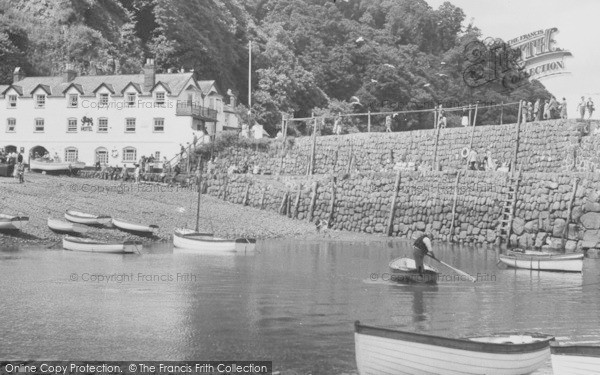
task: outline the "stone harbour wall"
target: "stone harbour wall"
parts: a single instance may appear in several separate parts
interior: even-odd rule
[[[460,155],[463,148],[470,148],[472,138],[472,146],[481,156],[490,149],[493,158],[508,165],[515,160],[515,150],[517,166],[526,172],[547,172],[570,171],[578,166],[576,158],[578,154],[585,124],[574,120],[551,120],[517,125],[515,124],[458,128],[419,130],[407,132],[383,133],[362,133],[339,136],[318,136],[314,142],[314,164],[313,173],[318,174],[326,174],[350,172],[391,172],[397,162],[408,162],[431,169],[436,159],[442,170],[464,169],[467,161]],[[217,165],[224,168],[233,165],[240,165],[246,162],[251,166],[258,165],[263,173],[289,175],[303,175],[307,173],[312,155],[313,137],[302,137],[289,140],[285,147],[278,143],[268,150],[257,150],[250,148],[230,148],[218,155]]]

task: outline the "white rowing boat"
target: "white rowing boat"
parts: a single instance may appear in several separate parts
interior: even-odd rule
[[[530,251],[522,252],[510,251],[505,254],[499,255],[499,261],[510,267],[523,269],[549,271],[576,272],[582,272],[584,254],[556,254],[544,252]]]
[[[0,214],[0,230],[20,230],[24,228],[29,222],[29,217],[25,216],[12,215],[6,214]]]
[[[62,220],[54,219],[52,218],[48,218],[47,223],[48,227],[52,230],[59,233],[63,233],[82,234],[86,233],[89,230],[86,226]]]
[[[355,346],[357,367],[360,375],[376,375],[387,374],[391,375],[410,374],[418,375],[425,374],[452,375],[461,375],[465,374],[478,375],[492,374],[497,375],[513,375],[530,374],[544,365],[550,357],[549,342],[555,338],[549,335],[531,334],[514,334],[458,339],[366,326],[355,322]]]
[[[71,170],[75,171],[80,170],[85,168],[85,163],[81,162],[56,162],[50,159],[37,158],[30,161],[30,170],[37,170],[49,172],[67,171]]]
[[[246,251],[254,250],[256,240],[247,238],[231,239],[225,239],[217,237],[209,233],[201,233],[188,229],[177,229],[174,231],[173,242],[174,246],[178,248],[206,251],[219,251],[223,252]]]
[[[111,217],[106,215],[95,215],[81,212],[73,210],[66,210],[65,217],[68,221],[80,224],[93,225],[108,225],[111,221]]]
[[[415,261],[413,259],[405,258],[398,258],[393,260],[388,264],[392,274],[390,278],[391,281],[410,284],[410,283],[425,284],[436,284],[439,274],[438,270],[428,265],[424,264],[424,269],[422,274],[419,274],[416,269]]]
[[[158,229],[158,225],[147,225],[134,223],[130,222],[120,219],[113,218],[112,221],[113,225],[119,229],[130,232],[142,233],[147,234],[152,234]]]
[[[142,247],[141,243],[132,241],[128,241],[120,243],[110,243],[103,241],[96,240],[88,238],[79,238],[68,236],[63,237],[63,248],[67,250],[89,252],[114,253],[116,254],[121,253],[132,253],[141,251]]]
[[[565,345],[558,343],[551,343],[551,361],[554,374],[567,375],[596,375],[600,373],[600,345],[569,344]]]

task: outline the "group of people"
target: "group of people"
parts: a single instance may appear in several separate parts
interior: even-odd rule
[[[591,118],[595,109],[594,104],[590,96],[586,102],[584,95],[583,97],[582,95],[580,103],[578,105],[577,110],[579,111],[581,120],[584,120],[586,112],[587,114],[588,112],[588,119],[592,119]]]
[[[493,158],[492,155],[491,150],[488,149],[483,157],[480,156],[475,149],[471,149],[467,156],[467,161],[468,169],[471,170],[497,171],[508,172],[510,169],[509,163],[503,163],[499,165],[498,161]]]
[[[13,177],[17,178],[20,184],[24,182],[24,173],[25,167],[23,161],[23,155],[20,151],[19,153],[13,151],[13,152],[8,153],[3,150],[0,153],[0,164],[6,164],[13,167]]]
[[[530,101],[523,100],[521,103],[521,118],[522,122],[528,122],[563,118],[561,119],[567,119],[567,105],[566,98],[563,97],[562,101],[559,103],[553,95],[548,99],[543,99],[539,98],[533,103]]]

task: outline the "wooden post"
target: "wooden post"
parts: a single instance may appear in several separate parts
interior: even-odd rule
[[[285,116],[283,112],[281,112],[282,119],[281,120],[281,125],[282,141],[282,145],[285,141],[285,120]]]
[[[436,106],[435,105],[433,111],[434,127],[432,128],[436,129],[438,125],[438,107]]]
[[[250,187],[250,183],[247,183],[247,185],[245,191],[243,202],[243,206],[247,206],[248,205],[249,191]]]
[[[284,195],[279,209],[279,213],[281,214],[285,214],[286,202],[287,204],[288,196],[288,192],[286,191]]]
[[[311,196],[311,200],[307,216],[307,220],[312,223],[314,213],[314,209],[316,202],[318,185],[318,181],[314,181],[312,187]]]
[[[293,214],[292,211],[292,206],[291,197],[288,193],[287,205],[286,210],[286,216],[291,218]]]
[[[566,238],[568,234],[569,226],[571,219],[573,205],[576,195],[576,193],[578,185],[578,178],[574,178],[573,183],[572,194],[569,203],[566,223],[562,236],[562,247],[564,250],[566,243]]]
[[[454,194],[452,210],[452,216],[450,230],[450,236],[449,241],[453,243],[454,233],[454,226],[456,209],[458,194],[458,186],[460,175],[460,171],[458,171],[456,177],[454,188]]]
[[[474,133],[475,131],[476,121],[478,108],[478,104],[476,104],[475,108],[475,112],[473,121],[472,126],[472,130],[471,134],[469,150],[472,150],[473,146]]]
[[[334,179],[332,182],[331,193],[331,198],[329,212],[328,226],[331,227],[333,221],[334,213],[335,193],[336,188]]]
[[[437,127],[435,133],[435,139],[434,152],[432,166],[432,170],[436,171],[440,169],[438,168],[437,167],[437,157],[438,145],[441,128],[439,127]]]
[[[393,193],[388,220],[387,233],[388,236],[391,236],[393,232],[393,222],[397,197],[400,184],[401,175],[401,171],[399,169],[397,172],[394,188]]]
[[[350,154],[348,163],[346,173],[349,174],[350,174],[351,169],[352,165],[353,157],[353,146],[351,146]]]
[[[332,173],[335,173],[335,170],[337,166],[338,159],[339,147],[339,143],[337,147],[337,148],[334,154],[334,160],[333,164]]]
[[[300,183],[299,187],[298,192],[294,206],[293,217],[293,218],[297,218],[298,216],[299,204],[301,197],[302,190],[302,186]]]
[[[518,114],[517,123],[520,123],[521,122],[522,106],[522,101],[519,101],[519,105]]]
[[[368,113],[368,132],[371,132],[371,112],[369,108]]]
[[[503,123],[503,100],[501,103],[501,108],[500,121],[500,125],[504,124]]]
[[[228,180],[227,176],[223,185],[223,201],[226,201],[227,195]]]
[[[263,188],[261,196],[260,204],[260,208],[261,210],[264,209],[264,203],[266,191],[266,188]]]
[[[517,161],[519,145],[520,133],[520,126],[521,124],[518,120],[516,124],[515,137],[514,157],[513,164],[514,168],[510,170],[512,171],[516,171],[517,167]]]
[[[313,114],[314,121],[313,128],[313,138],[311,154],[311,158],[309,166],[309,174],[311,175],[315,174],[314,173],[315,156],[316,150],[317,128],[317,120],[314,116],[314,112]]]

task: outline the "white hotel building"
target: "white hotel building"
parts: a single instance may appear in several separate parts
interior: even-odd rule
[[[196,138],[201,141],[221,131],[239,128],[237,117],[231,107],[223,104],[223,97],[217,90],[213,81],[196,81],[193,72],[156,74],[153,60],[148,59],[143,74],[125,75],[101,75],[79,76],[72,70],[67,70],[62,76],[40,77],[25,77],[19,68],[15,68],[12,85],[0,85],[0,147],[9,152],[23,150],[26,161],[37,154],[41,156],[47,152],[52,156],[58,154],[62,161],[81,161],[92,167],[98,161],[113,166],[131,166],[143,156],[170,160],[179,154],[182,143],[185,147]],[[235,106],[235,98],[230,103]]]

